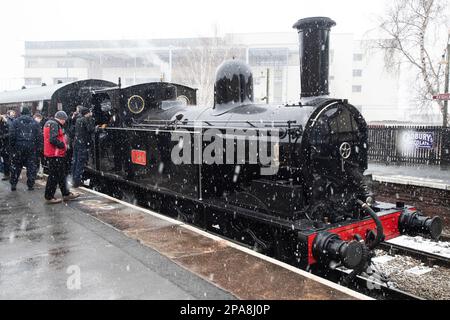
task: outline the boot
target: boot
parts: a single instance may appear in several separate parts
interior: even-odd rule
[[[59,199],[53,198],[49,200],[46,200],[46,204],[57,204],[62,202],[62,199]]]
[[[63,200],[66,201],[74,200],[75,199],[79,197],[81,195],[77,193],[74,193],[70,192],[72,193],[67,194],[69,195],[63,196]]]

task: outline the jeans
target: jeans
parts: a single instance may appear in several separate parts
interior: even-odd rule
[[[74,186],[78,186],[81,185],[81,180],[84,172],[84,168],[87,163],[89,155],[88,153],[88,149],[84,147],[76,145],[75,145],[73,153],[72,172],[72,177]]]
[[[27,168],[27,183],[28,187],[33,187],[35,182],[36,172],[36,150],[28,148],[17,148],[12,155],[11,164],[11,175],[10,180],[11,186],[16,186],[22,170],[24,166]]]
[[[69,196],[70,192],[67,187],[66,182],[67,175],[66,172],[66,159],[62,157],[55,157],[53,158],[47,158],[48,168],[48,173],[49,173],[45,190],[45,199],[49,200],[53,199],[58,185],[60,189],[63,196]]]
[[[3,170],[2,168],[3,173],[5,176],[9,176],[10,174],[10,158],[9,153],[6,147],[1,149],[0,150],[0,157],[2,158],[3,162]]]

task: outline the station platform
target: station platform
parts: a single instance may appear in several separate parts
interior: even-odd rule
[[[16,192],[10,192],[8,183],[0,182],[0,299],[234,299],[234,296],[181,268],[153,250],[146,248],[112,228],[76,209],[76,205],[63,204],[50,206],[43,204],[43,186],[37,186],[35,191],[27,191],[25,185],[19,184]],[[91,199],[90,195],[83,194],[80,204]]]
[[[439,166],[424,166],[426,165],[416,166],[386,165],[375,163],[369,163],[368,169],[366,170],[365,175],[372,175],[372,179],[379,182],[409,185],[444,190],[450,190],[450,170],[441,170]]]
[[[199,299],[306,300],[338,300],[370,299],[368,297],[336,284],[190,226],[150,211],[83,188],[76,189],[82,195],[75,201],[54,205],[46,205],[43,200],[44,182],[40,181],[34,191],[27,191],[24,184],[19,184],[16,192],[11,192],[9,184],[2,181],[0,185],[0,299]]]

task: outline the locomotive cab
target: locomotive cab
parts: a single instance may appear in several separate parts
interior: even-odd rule
[[[111,119],[113,111],[111,99],[107,92],[100,93],[96,93],[92,96],[91,101],[91,109],[93,116],[95,120],[95,124],[98,125],[110,124]]]

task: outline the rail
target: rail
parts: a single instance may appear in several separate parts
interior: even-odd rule
[[[450,258],[434,253],[427,252],[413,248],[385,242],[380,244],[380,248],[381,248],[389,252],[396,252],[416,258],[422,261],[431,262],[434,264],[439,264],[443,266],[450,266]]]

